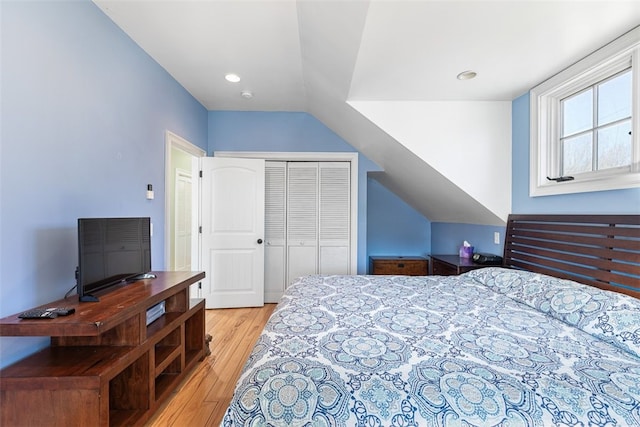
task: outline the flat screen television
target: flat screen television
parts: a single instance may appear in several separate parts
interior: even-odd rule
[[[78,237],[79,261],[77,279],[77,290],[80,301],[98,301],[95,293],[106,289],[115,285],[124,283],[151,271],[150,224],[150,217],[134,217],[130,218],[78,218]]]

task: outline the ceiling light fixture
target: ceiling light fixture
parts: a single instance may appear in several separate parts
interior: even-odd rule
[[[469,80],[475,78],[477,75],[477,73],[471,70],[467,70],[467,71],[462,72],[457,75],[457,79],[460,80]]]
[[[225,75],[225,79],[230,82],[235,83],[239,82],[241,79],[239,78],[241,77],[236,74],[232,73],[229,73]]]
[[[244,90],[241,92],[241,96],[246,99],[251,99],[253,96],[252,92],[248,90]]]

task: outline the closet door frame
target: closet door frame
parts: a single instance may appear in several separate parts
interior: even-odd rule
[[[350,252],[349,256],[350,270],[351,274],[357,274],[358,234],[358,226],[357,228],[358,217],[358,153],[354,152],[266,152],[232,151],[217,151],[213,153],[214,157],[227,157],[248,158],[263,159],[269,161],[300,161],[323,162],[350,162],[350,182],[351,186],[350,195],[351,200],[350,225]]]

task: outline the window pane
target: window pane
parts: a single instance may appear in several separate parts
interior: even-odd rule
[[[631,126],[631,120],[598,130],[598,170],[630,165],[632,155]]]
[[[562,136],[569,136],[579,132],[593,128],[593,88],[570,97],[562,100],[563,127]]]
[[[632,105],[632,85],[631,70],[603,83],[598,86],[598,125],[603,125],[618,120],[630,117]]]
[[[576,137],[565,139],[563,142],[563,170],[562,175],[569,175],[584,172],[590,172],[592,169],[592,133],[588,133]]]

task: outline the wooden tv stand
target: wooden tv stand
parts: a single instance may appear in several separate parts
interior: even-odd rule
[[[157,278],[143,280],[119,287],[99,296],[100,302],[79,303],[77,296],[50,303],[41,307],[72,307],[77,310],[74,314],[54,319],[21,320],[18,314],[0,319],[0,336],[50,336],[52,345],[0,371],[0,425],[130,426],[143,424],[185,376],[205,355],[205,327],[204,300],[189,298],[189,286],[204,278],[204,272],[156,272]],[[150,325],[146,326],[146,309],[165,301],[166,313]]]

